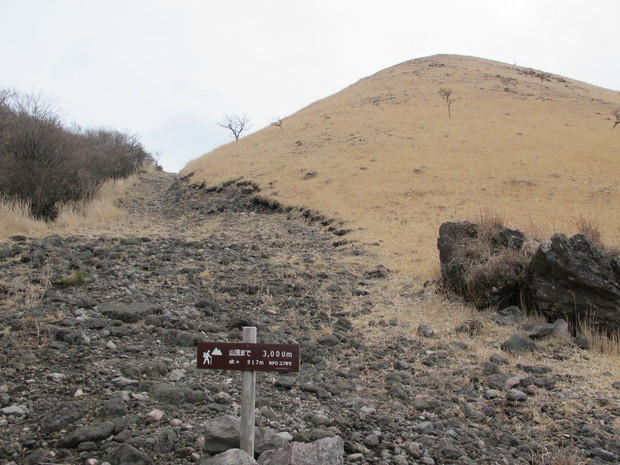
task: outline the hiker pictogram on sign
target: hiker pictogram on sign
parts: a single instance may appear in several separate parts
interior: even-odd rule
[[[208,350],[204,352],[203,353],[203,365],[212,365],[213,361],[213,356],[221,356],[222,354],[221,350],[218,348],[216,348],[212,350],[214,351]]]

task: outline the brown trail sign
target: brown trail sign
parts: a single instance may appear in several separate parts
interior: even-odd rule
[[[263,344],[241,343],[220,343],[202,342],[197,344],[198,356],[197,367],[203,369],[256,371],[299,372],[299,344]]]
[[[243,343],[222,343],[201,342],[197,344],[197,368],[202,369],[235,370],[243,371],[242,378],[241,409],[241,435],[240,448],[254,458],[255,395],[255,389],[256,371],[299,372],[300,360],[299,344],[256,344],[256,327],[243,327]]]

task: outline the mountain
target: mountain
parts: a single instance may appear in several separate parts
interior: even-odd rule
[[[573,233],[585,223],[598,230],[610,245],[620,245],[620,182],[620,131],[613,129],[612,112],[620,106],[619,93],[549,73],[478,58],[453,55],[439,55],[403,62],[366,78],[285,118],[281,127],[271,126],[221,147],[189,163],[181,173],[213,186],[238,177],[260,185],[263,197],[288,205],[304,207],[344,221],[351,232],[347,237],[375,252],[387,267],[424,280],[437,272],[436,238],[439,225],[445,221],[475,220],[481,216],[501,217],[506,225],[543,240],[555,232]]]

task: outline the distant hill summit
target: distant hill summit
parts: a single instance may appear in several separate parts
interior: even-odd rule
[[[281,127],[270,126],[217,149],[188,164],[181,174],[194,173],[192,180],[214,185],[241,177],[259,184],[263,195],[287,205],[302,206],[346,221],[351,238],[375,252],[388,268],[426,279],[438,270],[436,239],[440,223],[492,215],[503,219],[505,224],[546,240],[554,232],[574,233],[584,222],[599,230],[607,242],[620,246],[620,131],[613,129],[612,112],[620,107],[619,93],[546,72],[478,58],[453,55],[438,55],[405,62],[364,78],[336,94],[316,102],[284,119]]]

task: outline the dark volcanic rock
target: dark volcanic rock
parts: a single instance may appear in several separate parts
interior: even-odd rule
[[[516,354],[523,354],[531,352],[537,349],[536,344],[526,337],[518,334],[515,334],[502,344],[501,347],[504,351]]]
[[[149,395],[154,399],[165,404],[176,405],[180,405],[188,403],[196,403],[205,400],[206,396],[204,392],[191,389],[186,387],[169,384],[156,384],[149,390]]]
[[[552,237],[551,242],[542,244],[534,256],[527,271],[527,280],[525,288],[529,299],[539,311],[543,313],[550,322],[561,318],[574,323],[591,321],[603,331],[620,332],[620,258],[611,256],[596,248],[586,235],[578,234],[569,239],[564,234],[557,234]]]
[[[508,326],[515,325],[521,322],[524,316],[524,312],[520,307],[516,306],[509,306],[491,314],[491,318],[496,324],[504,326]]]
[[[504,306],[518,303],[520,286],[525,265],[521,259],[515,259],[525,241],[525,235],[519,231],[498,227],[494,232],[482,231],[478,225],[468,222],[455,223],[447,222],[440,226],[437,245],[439,252],[442,279],[446,288],[463,297],[478,308],[486,308],[490,306]]]
[[[134,323],[144,319],[151,314],[157,314],[161,313],[163,309],[160,305],[147,302],[134,302],[130,303],[118,302],[109,302],[100,306],[99,312],[113,320],[119,320],[128,323]]]
[[[92,441],[100,441],[111,436],[115,429],[114,423],[110,422],[103,422],[87,425],[76,430],[59,440],[59,446],[64,447],[76,447],[82,443]]]
[[[43,433],[47,434],[58,431],[63,429],[72,423],[83,418],[87,411],[86,407],[76,402],[64,402],[53,407],[45,416],[41,421],[41,429]]]
[[[204,428],[204,447],[207,452],[214,453],[220,453],[229,449],[234,448],[239,446],[240,436],[240,418],[229,415],[225,415],[207,423]]]
[[[111,465],[148,465],[152,463],[152,461],[148,455],[128,444],[122,444],[115,448],[106,459]]]

